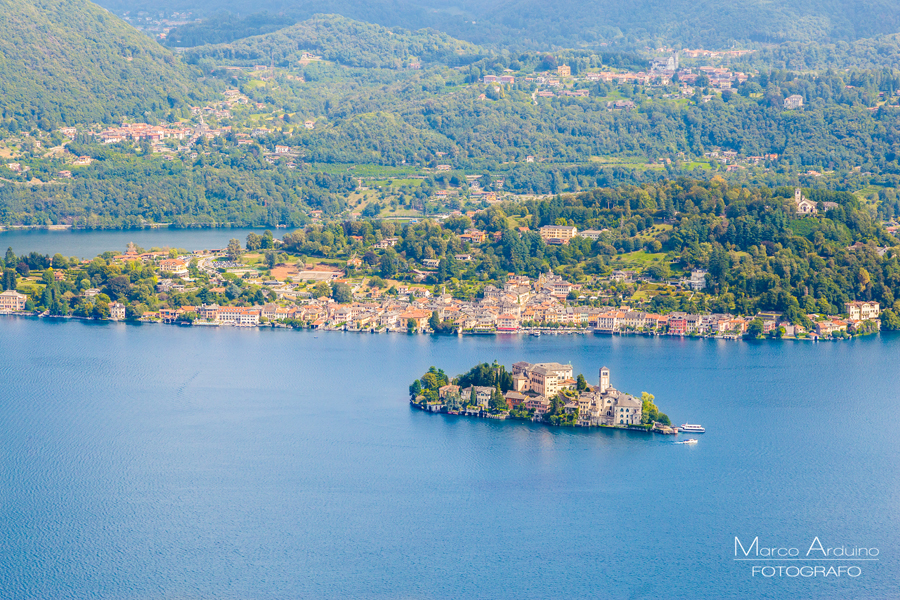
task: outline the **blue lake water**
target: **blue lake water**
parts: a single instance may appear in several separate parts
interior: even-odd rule
[[[172,229],[159,229],[109,230],[18,230],[0,231],[0,252],[5,252],[6,248],[12,247],[17,256],[34,252],[52,255],[58,252],[67,257],[92,258],[106,251],[124,252],[130,241],[148,250],[152,247],[182,248],[190,251],[225,247],[230,239],[237,238],[243,243],[249,233],[253,232],[261,235],[266,229],[243,228]],[[273,234],[280,239],[287,230],[272,229]]]
[[[0,596],[6,599],[83,598],[143,599],[436,598],[896,598],[900,566],[899,369],[900,337],[882,336],[841,343],[761,343],[581,336],[431,338],[427,337],[64,322],[0,317]],[[674,445],[671,438],[618,431],[567,429],[428,414],[409,408],[405,390],[432,363],[456,374],[475,362],[496,360],[508,365],[517,360],[570,362],[593,382],[601,365],[610,366],[615,387],[632,392],[650,391],[675,423],[699,422],[708,429],[695,447]],[[816,535],[825,547],[840,545],[879,548],[878,562],[735,562],[734,536],[766,546],[797,547],[803,556]],[[859,566],[859,577],[752,577],[752,565]]]

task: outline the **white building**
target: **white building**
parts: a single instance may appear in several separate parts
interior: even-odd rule
[[[803,100],[802,96],[796,94],[787,97],[784,101],[784,108],[787,110],[792,110],[803,107]]]
[[[818,210],[816,204],[808,199],[802,194],[802,190],[796,187],[794,195],[794,201],[798,215],[814,215],[818,213]]]
[[[850,319],[860,321],[876,319],[880,316],[880,306],[878,302],[861,302],[860,301],[847,303],[846,308]]]
[[[686,280],[688,285],[692,290],[698,291],[704,289],[707,285],[706,277],[708,273],[706,270],[696,269],[691,272],[690,279]]]
[[[14,290],[8,290],[0,293],[0,311],[24,311],[27,300],[27,296],[20,293]]]
[[[593,240],[597,240],[602,234],[604,230],[585,230],[577,234],[581,237],[584,237]]]
[[[110,318],[113,320],[124,320],[126,315],[126,306],[118,302],[113,302],[109,304],[110,314]]]

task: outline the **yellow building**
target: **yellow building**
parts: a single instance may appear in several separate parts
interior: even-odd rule
[[[577,228],[573,226],[548,225],[540,228],[540,234],[545,243],[560,243],[567,244],[577,233]]]

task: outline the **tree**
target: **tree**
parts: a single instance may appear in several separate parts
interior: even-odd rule
[[[277,256],[276,252],[270,250],[265,253],[265,260],[266,264],[270,270],[276,266],[277,262]]]
[[[588,385],[585,378],[583,374],[579,374],[577,378],[577,389],[580,393],[588,389]]]
[[[663,413],[659,412],[658,407],[654,404],[655,397],[647,392],[643,392],[641,397],[642,403],[642,412],[641,423],[647,425],[658,422],[664,425],[670,425],[671,423],[669,417]]]
[[[422,386],[420,380],[417,379],[410,385],[409,390],[411,399],[414,399],[420,395],[422,391]]]
[[[249,251],[253,251],[258,250],[261,246],[261,237],[257,234],[252,232],[247,235],[246,242],[246,249]]]
[[[227,255],[234,261],[238,260],[242,254],[242,249],[239,240],[232,238],[228,243],[226,251]]]
[[[352,290],[348,284],[339,282],[333,285],[331,294],[333,299],[337,302],[343,304],[351,303],[353,299],[352,294]]]
[[[2,281],[2,291],[12,290],[16,289],[17,282],[16,271],[11,268],[7,268],[3,270]]]
[[[754,318],[748,325],[747,331],[745,337],[752,339],[758,338],[762,336],[764,332],[764,324],[762,320],[758,318]]]
[[[380,264],[380,273],[381,277],[388,279],[396,275],[397,271],[396,259],[387,253],[381,257]]]
[[[16,256],[13,251],[11,247],[8,247],[6,252],[4,261],[6,267],[10,268],[14,268],[18,261]]]
[[[93,307],[92,316],[98,319],[110,319],[110,310],[108,300],[104,300],[99,295],[96,302]]]
[[[900,330],[900,316],[892,309],[885,309],[881,314],[881,324],[883,329],[890,331],[895,331]]]
[[[432,313],[429,319],[429,325],[435,333],[439,333],[442,331],[442,327],[440,319],[437,310],[432,312]]]
[[[327,283],[323,282],[320,282],[313,288],[312,295],[315,298],[319,298],[329,296],[331,292],[331,290]]]
[[[657,280],[663,281],[671,277],[671,270],[668,264],[664,263],[662,264],[654,265],[648,268],[647,273],[649,276]]]
[[[41,297],[41,306],[45,309],[49,309],[52,305],[54,296],[52,288],[49,286],[45,286],[42,292]]]
[[[119,300],[127,296],[132,286],[129,277],[121,275],[109,279],[103,291],[114,300]]]
[[[421,379],[421,381],[423,388],[437,391],[438,390],[449,383],[449,379],[444,371],[433,366],[431,366]]]
[[[492,412],[497,413],[509,410],[509,406],[498,384],[496,385],[492,391],[489,407]]]

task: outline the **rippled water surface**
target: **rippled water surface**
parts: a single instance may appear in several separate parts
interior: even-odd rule
[[[843,343],[755,343],[579,336],[449,338],[40,321],[0,316],[0,597],[11,599],[76,598],[260,598],[896,598],[900,567],[898,337],[883,336]],[[475,362],[497,360],[508,365],[517,360],[570,362],[593,382],[601,365],[610,366],[615,387],[632,392],[651,391],[674,422],[699,422],[708,428],[696,447],[674,445],[670,438],[615,431],[565,429],[427,414],[409,408],[405,396],[410,381],[433,364],[457,374]],[[825,545],[878,547],[879,561],[815,563],[860,566],[860,577],[752,577],[751,566],[795,563],[733,561],[735,535],[747,543],[758,535],[762,546],[798,547],[803,555],[816,535]]]
[[[262,235],[265,229],[234,228],[179,229],[158,229],[110,230],[16,230],[0,231],[0,253],[11,247],[18,256],[34,252],[51,255],[59,253],[67,257],[73,256],[90,259],[107,251],[124,252],[130,241],[147,250],[153,247],[183,248],[190,251],[208,249],[225,248],[231,238],[239,239],[243,243],[250,232]],[[288,229],[272,229],[273,234],[280,239]]]

